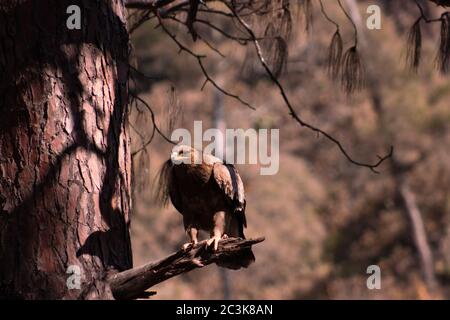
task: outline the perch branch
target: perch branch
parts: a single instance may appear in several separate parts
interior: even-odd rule
[[[180,250],[158,261],[149,263],[142,266],[127,270],[113,275],[109,280],[111,290],[116,299],[133,299],[145,295],[145,290],[161,282],[178,275],[219,261],[232,259],[237,252],[250,247],[265,240],[263,237],[252,239],[230,238],[221,240],[217,251],[213,252],[210,248],[206,248],[206,240],[198,243],[188,251]]]

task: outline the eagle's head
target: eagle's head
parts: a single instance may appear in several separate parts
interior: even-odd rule
[[[191,165],[196,165],[203,164],[212,165],[218,162],[222,163],[222,160],[210,154],[204,153],[191,147],[187,145],[176,145],[172,150],[170,159],[172,165],[184,164]]]
[[[192,166],[196,168],[202,167],[200,166],[194,166],[196,159],[202,159],[202,153],[195,149],[187,145],[178,145],[173,148],[169,159],[165,161],[160,171],[156,180],[156,187],[154,188],[155,192],[154,196],[157,203],[164,205],[168,204],[170,191],[169,190],[173,177],[173,172],[176,167],[179,170],[186,170],[187,166]],[[202,161],[199,162],[202,164]]]
[[[155,192],[154,196],[156,201],[164,205],[168,203],[169,197],[169,187],[174,177],[172,172],[176,169],[179,172],[186,172],[187,169],[191,172],[196,172],[197,175],[209,178],[211,174],[214,164],[219,163],[223,163],[223,161],[212,155],[195,149],[187,145],[178,145],[173,148],[169,159],[165,161],[160,171],[156,180]]]
[[[173,165],[183,164],[193,164],[200,160],[200,164],[201,162],[202,156],[200,152],[193,148],[187,145],[176,145],[172,150],[172,151],[170,159]]]

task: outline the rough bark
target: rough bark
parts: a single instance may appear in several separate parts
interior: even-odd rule
[[[0,297],[32,299],[89,298],[112,298],[106,278],[109,271],[122,271],[132,266],[129,232],[130,192],[130,164],[129,139],[125,129],[127,98],[128,58],[128,34],[124,17],[123,3],[118,0],[16,0],[0,2],[0,276]],[[82,30],[69,30],[66,26],[68,5],[78,5],[82,11]],[[81,289],[68,290],[66,270],[71,264],[81,268]]]
[[[235,253],[243,249],[249,248],[253,245],[264,241],[263,237],[259,238],[251,239],[229,238],[225,240],[221,240],[217,251],[213,252],[210,248],[205,248],[206,240],[198,243],[190,250],[186,251],[182,249],[158,261],[154,262],[116,274],[110,277],[110,286],[114,296],[117,299],[133,299],[139,297],[144,297],[151,294],[145,294],[145,290],[157,284],[182,273],[190,271],[196,268],[200,268],[218,261],[230,261],[230,259],[237,259]]]

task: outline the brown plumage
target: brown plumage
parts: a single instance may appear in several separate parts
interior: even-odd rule
[[[243,230],[246,225],[245,207],[246,203],[243,183],[236,168],[230,164],[225,164],[219,159],[211,155],[204,154],[188,146],[182,145],[174,148],[170,159],[164,164],[159,177],[159,190],[160,200],[165,204],[170,199],[175,208],[183,215],[184,227],[191,241],[183,247],[188,250],[190,244],[198,242],[198,230],[204,230],[210,232],[211,237],[206,244],[216,250],[221,237],[236,237],[245,238]],[[256,259],[250,249],[241,251],[232,261],[223,261],[218,265],[237,270],[241,267],[247,267]]]

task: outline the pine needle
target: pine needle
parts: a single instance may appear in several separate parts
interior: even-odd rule
[[[450,61],[450,14],[447,12],[442,15],[440,37],[440,43],[438,52],[436,60],[437,67],[442,73],[446,73],[449,71]]]
[[[338,28],[333,36],[329,47],[328,62],[328,73],[332,79],[336,79],[339,75],[340,70],[341,66],[343,49],[343,42]]]
[[[420,24],[422,17],[419,17],[413,25],[410,30],[408,35],[407,48],[406,63],[408,68],[416,72],[420,64],[421,55],[422,39],[421,28]]]
[[[357,90],[360,90],[364,85],[364,71],[362,61],[356,46],[353,46],[346,51],[343,58],[343,63],[342,70],[341,81],[343,88],[347,94],[350,94]]]

